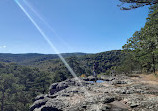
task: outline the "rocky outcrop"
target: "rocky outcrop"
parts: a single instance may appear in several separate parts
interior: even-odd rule
[[[141,83],[138,78],[133,78],[125,76],[119,76],[117,77],[107,77],[103,79],[101,79],[105,81],[102,83],[91,83],[86,80],[91,80],[93,79],[86,78],[82,79],[79,81],[75,78],[66,80],[62,82],[56,83],[54,83],[50,86],[49,93],[45,95],[40,95],[35,98],[35,102],[33,104],[30,108],[30,111],[126,111],[130,110],[135,111],[157,111],[158,107],[158,86],[152,86],[148,84]]]

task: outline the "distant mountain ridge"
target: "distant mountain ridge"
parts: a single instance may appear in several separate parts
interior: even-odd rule
[[[65,80],[69,78],[69,80],[74,77],[73,76],[56,54],[51,55],[43,54],[0,54],[0,87],[1,89],[5,87],[6,89],[5,93],[4,90],[0,90],[0,97],[3,93],[7,96],[1,100],[5,101],[4,108],[6,109],[3,111],[29,111],[29,107],[32,102],[37,95],[47,93],[49,88],[50,84],[60,82]],[[96,67],[95,71],[99,78],[100,76],[101,75],[106,75],[111,74],[111,71],[115,70],[115,66],[116,67],[123,63],[120,62],[124,59],[124,52],[123,54],[121,50],[111,50],[113,51],[108,51],[95,54],[76,53],[62,54],[65,59],[71,68],[78,77],[83,76],[89,76],[93,75],[94,68],[94,64],[97,64],[97,69]],[[8,108],[8,104],[9,102],[9,106]],[[0,104],[1,106],[1,101]]]
[[[38,62],[52,59],[56,59],[59,58],[57,54],[46,54],[34,53],[18,54],[4,53],[0,53],[0,62],[14,62],[20,65],[29,65],[33,63],[34,62]],[[77,56],[86,55],[86,53],[83,53],[78,52],[74,53],[62,53],[60,54],[64,57]]]
[[[104,73],[109,74],[112,69],[113,68],[119,66],[122,62],[125,56],[125,54],[120,50],[111,50],[113,51],[109,51],[93,54],[88,54],[77,56],[69,56],[65,57],[65,59],[70,66],[77,75],[78,76],[80,76],[82,74],[88,75],[92,75],[93,73],[93,69],[94,63],[98,64],[96,70],[94,71],[98,74]],[[70,73],[62,62],[59,58],[54,58],[56,59],[46,59],[42,61],[35,61],[30,64],[29,65],[33,67],[36,67],[43,71],[53,72],[57,74],[57,76],[60,75],[62,75],[58,78],[61,78],[65,76],[66,79],[67,77],[67,75],[71,75]]]
[[[61,54],[65,59],[74,72],[78,75],[76,76],[80,76],[83,74],[87,75],[92,75],[93,73],[93,68],[94,64],[97,64],[97,67],[95,71],[98,74],[104,73],[106,74],[110,74],[112,69],[114,69],[121,64],[125,57],[125,54],[120,50],[111,50],[113,51],[108,51],[94,54],[78,53],[65,53]],[[15,63],[18,65],[23,65],[31,67],[37,68],[41,71],[45,71],[51,73],[55,73],[57,78],[55,78],[60,80],[58,81],[60,81],[64,80],[72,75],[70,73],[64,64],[59,58],[57,54],[43,54],[31,53],[29,54],[0,54],[0,62],[11,63]],[[64,79],[59,79],[59,78],[63,78]]]

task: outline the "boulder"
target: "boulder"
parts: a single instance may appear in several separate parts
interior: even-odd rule
[[[43,94],[36,97],[34,102],[30,108],[30,111],[126,111],[130,110],[135,111],[157,111],[158,107],[158,96],[157,91],[158,93],[158,88],[157,86],[151,87],[151,86],[147,84],[139,83],[139,78],[135,80],[129,78],[129,77],[122,76],[118,76],[112,79],[112,77],[106,77],[107,82],[99,83],[93,83],[87,82],[90,80],[94,79],[92,77],[88,77],[92,79],[84,79],[88,81],[80,80],[76,78],[68,79],[64,81],[52,84],[49,89],[49,93],[44,95]]]

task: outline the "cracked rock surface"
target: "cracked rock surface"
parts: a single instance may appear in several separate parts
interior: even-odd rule
[[[88,78],[81,79],[80,83],[76,78],[68,79],[64,81],[57,83],[53,83],[50,87],[48,94],[42,95],[40,95],[36,97],[34,102],[30,108],[30,111],[158,111],[158,83],[152,84],[150,84],[150,82],[145,81],[140,77],[129,77],[121,75],[122,76],[113,77],[109,77],[103,78],[101,79],[105,82],[99,83],[90,83]]]

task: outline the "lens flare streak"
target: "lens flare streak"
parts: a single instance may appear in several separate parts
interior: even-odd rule
[[[35,26],[42,36],[47,42],[50,46],[58,55],[61,60],[65,65],[66,67],[72,75],[75,79],[76,77],[76,80],[79,82],[81,86],[83,86],[81,81],[80,78],[78,78],[74,71],[72,69],[63,57],[58,50],[54,45],[49,39],[48,37],[36,22],[31,16],[28,12],[22,5],[18,0],[14,0],[16,3],[25,14],[27,16],[34,26]],[[83,87],[85,92],[87,95],[88,96],[90,96],[89,92],[87,91],[85,87]],[[48,24],[47,26],[46,21],[45,23],[41,17],[40,18],[48,28]],[[25,5],[28,6],[28,4]],[[52,32],[54,32],[53,29]],[[34,10],[33,12],[35,13]],[[38,16],[37,13],[36,15]]]
[[[24,0],[23,1],[27,6],[27,8],[28,6],[30,10],[43,22],[51,31],[52,32],[53,32],[58,39],[67,47],[70,49],[72,49],[72,47],[71,47],[58,35],[54,29],[54,28],[51,27],[45,20],[44,18],[43,20],[43,18],[33,7],[28,1]]]

